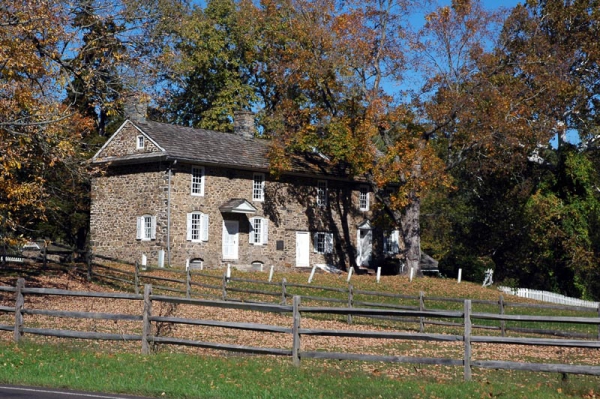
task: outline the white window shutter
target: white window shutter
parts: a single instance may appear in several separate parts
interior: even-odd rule
[[[333,252],[333,233],[326,233],[325,236],[325,253],[329,254]]]
[[[249,221],[249,242],[250,244],[254,244],[254,226],[255,218],[250,218]]]
[[[316,253],[318,252],[318,233],[313,233],[313,252]]]
[[[187,241],[191,241],[192,239],[192,213],[187,213],[187,238],[186,236]]]
[[[392,243],[393,247],[391,248],[392,252],[396,254],[399,253],[399,230],[394,230],[392,233]]]
[[[209,215],[207,214],[201,214],[201,240],[204,241],[208,241],[209,229]]]
[[[268,240],[268,220],[267,218],[263,218],[262,221],[262,244],[267,244]]]
[[[389,239],[388,238],[390,235],[390,233],[386,231],[384,231],[383,236],[383,250],[384,254],[386,254],[390,252],[390,248],[388,248],[388,243]]]
[[[143,217],[138,216],[137,219],[137,224],[136,239],[142,239],[143,220]]]
[[[157,228],[156,216],[151,216],[151,236],[150,238],[154,240],[155,238],[156,240],[156,226]]]

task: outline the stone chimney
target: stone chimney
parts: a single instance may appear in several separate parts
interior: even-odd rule
[[[234,112],[234,133],[243,137],[244,139],[251,140],[253,139],[255,134],[255,130],[254,113],[250,111],[239,110]]]
[[[124,110],[125,118],[135,123],[146,123],[147,107],[147,102],[143,96],[138,94],[130,94],[125,97]]]

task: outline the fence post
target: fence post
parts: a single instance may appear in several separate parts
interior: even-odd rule
[[[43,253],[43,268],[46,269],[47,267],[47,245],[48,245],[46,240],[44,240]]]
[[[136,259],[135,266],[134,285],[134,290],[136,295],[140,294],[139,293],[139,264],[137,260]]]
[[[286,305],[286,298],[287,294],[286,287],[286,282],[287,282],[285,278],[283,278],[281,284],[282,289],[281,302],[282,305]]]
[[[425,310],[424,298],[424,294],[425,295],[423,291],[420,291],[419,296],[419,309],[421,312]],[[424,317],[420,317],[420,332],[423,333],[425,328],[424,325]]]
[[[92,281],[93,275],[92,265],[93,261],[93,255],[91,251],[88,251],[86,258],[87,262],[87,281],[90,282]],[[46,257],[44,254],[44,258]]]
[[[191,272],[189,268],[187,268],[186,273],[186,298],[191,298]]]
[[[471,342],[471,332],[472,328],[471,321],[471,300],[465,300],[464,305],[464,381],[471,381],[471,357],[472,353]]]
[[[598,339],[600,342],[600,321],[599,319],[598,330]],[[598,310],[598,316],[600,320],[600,303],[599,301]]]
[[[500,295],[499,300],[499,311],[500,315],[504,315],[505,313],[505,309],[504,304],[503,295]],[[505,336],[506,328],[506,324],[505,320],[501,320],[500,324],[501,332],[501,336],[503,337]]]
[[[146,355],[150,353],[149,337],[151,336],[151,322],[150,320],[152,312],[152,302],[150,297],[152,292],[152,288],[151,284],[144,284],[144,297],[143,320],[142,343],[142,354]]]
[[[24,305],[24,297],[22,291],[25,285],[25,281],[23,278],[19,278],[16,283],[15,300],[15,315],[14,338],[14,342],[18,343],[23,334],[23,319],[22,312]]]
[[[228,282],[227,275],[227,271],[225,271],[223,275],[222,288],[222,298],[224,301],[227,300],[227,280]]]
[[[348,286],[348,307],[351,308],[353,307],[353,287],[350,283]],[[348,324],[352,324],[353,322],[353,318],[352,314],[348,314],[347,317],[347,322]]]
[[[292,331],[293,337],[292,358],[294,366],[299,366],[300,364],[299,349],[300,351],[300,336],[299,331],[301,318],[299,310],[300,300],[301,302],[300,296],[293,296],[293,326]]]

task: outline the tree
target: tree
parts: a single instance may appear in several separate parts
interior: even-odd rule
[[[274,174],[288,169],[294,154],[319,152],[327,157],[332,165],[345,167],[353,176],[365,176],[383,204],[389,224],[402,227],[409,265],[419,268],[420,252],[418,215],[421,192],[436,184],[447,184],[443,168],[408,108],[397,103],[391,95],[386,93],[382,82],[401,79],[406,61],[402,50],[406,46],[404,22],[414,2],[407,0],[372,0],[365,2],[348,2],[341,8],[334,0],[305,1],[265,0],[258,4],[248,1],[213,0],[202,10],[195,10],[194,17],[178,32],[182,37],[177,47],[181,51],[182,67],[189,70],[172,98],[173,120],[197,126],[230,129],[232,110],[237,107],[258,109],[257,118],[262,125],[261,134],[272,139],[270,159]],[[396,187],[396,192],[390,197],[385,188]]]
[[[87,193],[84,159],[94,150],[95,137],[105,133],[108,114],[118,109],[117,93],[121,87],[132,89],[139,76],[146,76],[148,80],[157,74],[152,69],[161,44],[158,26],[165,23],[164,18],[153,18],[177,9],[175,3],[158,0],[116,0],[110,3],[81,0],[75,4],[54,0],[18,1],[0,6],[0,210],[0,239],[6,243],[14,243],[22,237],[37,236],[40,232],[32,231],[53,216],[58,218],[48,222],[56,226],[65,221],[64,216],[86,215]],[[81,235],[67,232],[63,235],[82,242]],[[179,14],[174,11],[170,14],[175,17]],[[74,229],[65,225],[66,230]]]
[[[2,60],[0,67],[0,238],[4,243],[13,244],[21,235],[28,235],[28,228],[34,219],[44,217],[46,192],[45,179],[47,172],[74,155],[75,149],[74,144],[80,135],[90,129],[89,121],[61,102],[56,89],[69,78],[60,61],[61,44],[71,39],[71,34],[65,29],[69,17],[62,3],[50,1],[31,2],[15,2],[0,7],[0,39],[2,50]]]
[[[125,47],[120,36],[126,29],[124,20],[116,20],[114,15],[103,16],[98,14],[98,6],[91,0],[79,0],[72,12],[72,28],[81,32],[82,38],[82,44],[76,56],[69,62],[77,72],[68,87],[67,103],[74,105],[81,114],[93,119],[96,123],[98,136],[105,137],[107,126],[110,121],[110,115],[115,116],[121,94],[125,89],[125,83],[120,75],[120,60],[127,56]]]
[[[591,295],[594,291],[590,284],[599,271],[593,265],[597,253],[596,236],[593,229],[597,219],[595,191],[589,189],[597,185],[597,176],[590,167],[596,122],[595,106],[597,53],[595,17],[597,10],[596,2],[531,1],[514,9],[506,20],[494,49],[478,58],[472,73],[456,86],[461,96],[452,97],[446,88],[437,91],[427,108],[430,116],[440,116],[433,125],[442,126],[448,146],[440,146],[456,180],[457,190],[449,196],[460,204],[451,210],[450,220],[457,220],[448,230],[457,239],[445,244],[444,266],[460,263],[464,266],[470,263],[474,269],[487,262],[495,266],[498,277],[509,279],[533,288],[552,289],[576,295]],[[576,133],[582,138],[582,147],[576,148],[566,141],[566,135]],[[549,146],[551,137],[556,137],[555,146]],[[468,141],[456,141],[462,137],[467,137]],[[454,212],[466,208],[466,213]]]
[[[249,107],[255,99],[254,89],[249,83],[251,76],[251,60],[247,60],[247,45],[245,41],[244,32],[240,25],[237,4],[231,0],[212,0],[207,3],[205,8],[196,7],[175,30],[177,36],[175,48],[181,55],[181,62],[175,65],[173,77],[170,85],[171,91],[167,100],[167,118],[176,123],[223,131],[231,131],[233,127],[231,116],[235,110]]]

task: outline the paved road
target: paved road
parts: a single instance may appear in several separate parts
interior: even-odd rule
[[[145,398],[124,395],[114,394],[90,393],[42,388],[17,386],[0,385],[0,398],[5,399],[149,399]]]

